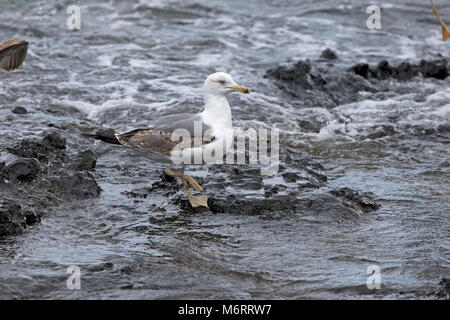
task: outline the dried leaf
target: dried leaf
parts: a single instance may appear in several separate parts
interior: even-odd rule
[[[431,1],[432,5],[432,10],[435,15],[440,23],[442,27],[443,41],[445,41],[450,37],[450,33],[447,28],[445,24],[441,18],[437,10],[434,5],[434,3],[435,2]]]

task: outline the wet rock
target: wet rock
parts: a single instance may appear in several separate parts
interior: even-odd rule
[[[322,122],[315,120],[302,120],[304,119],[298,121],[299,125],[302,130],[302,131],[307,132],[319,133],[322,127],[326,126],[326,122]]]
[[[366,136],[366,138],[371,139],[376,139],[394,135],[396,132],[396,131],[393,126],[387,125],[383,125],[380,127],[375,128],[375,132],[371,133]]]
[[[282,174],[283,178],[286,182],[296,182],[298,179],[298,175],[294,172],[286,172]]]
[[[410,80],[416,76],[419,72],[419,67],[411,64],[407,62],[403,62],[396,68],[395,77],[395,78],[405,81]]]
[[[90,267],[89,270],[91,272],[96,272],[107,271],[112,270],[114,266],[113,263],[109,262],[107,262],[94,266]]]
[[[355,65],[350,68],[350,72],[351,71],[356,74],[365,78],[368,78],[369,74],[369,65],[366,63],[360,63],[356,65]]]
[[[209,210],[213,213],[223,213],[235,215],[252,215],[259,216],[265,219],[278,219],[284,216],[298,215],[305,216],[311,216],[318,220],[333,221],[343,221],[347,219],[353,219],[361,217],[365,213],[378,209],[379,205],[375,203],[369,194],[364,194],[345,188],[328,193],[320,193],[302,192],[305,188],[292,189],[284,188],[284,194],[278,194],[278,190],[272,188],[266,190],[267,196],[258,199],[235,195],[230,195],[223,197],[219,194],[209,196],[208,203],[209,208],[192,208],[185,197],[178,197],[171,202],[179,206],[184,211],[190,213],[201,213]],[[290,192],[286,195],[286,191]]]
[[[371,68],[367,63],[360,63],[353,66],[348,70],[351,72],[367,79],[371,78],[381,80],[392,78],[403,81],[409,81],[421,73],[425,78],[430,77],[441,79],[445,79],[448,75],[448,71],[447,60],[443,59],[433,61],[421,60],[419,65],[404,61],[397,66],[393,66],[386,60],[381,61],[375,68]]]
[[[22,233],[26,226],[26,221],[24,215],[23,215],[21,206],[12,202],[8,200],[2,199],[0,202],[0,237],[3,237],[12,235],[16,235]]]
[[[377,209],[381,206],[377,204],[373,198],[373,193],[361,193],[357,191],[352,190],[348,188],[341,188],[334,190],[330,191],[330,193],[337,197],[356,205],[360,208],[365,212],[369,212]]]
[[[66,147],[66,139],[59,134],[54,132],[45,136],[41,141],[29,140],[23,140],[6,149],[11,153],[17,155],[21,157],[30,158],[35,158],[43,162],[47,162],[49,157],[51,158],[62,159],[65,157],[64,151]]]
[[[448,278],[442,278],[442,280],[438,283],[439,287],[437,291],[436,292],[436,296],[440,298],[449,299],[450,299],[450,279]]]
[[[446,59],[443,59],[439,60],[431,61],[421,60],[420,64],[422,75],[425,77],[430,77],[440,79],[444,79],[448,77],[448,64]]]
[[[18,106],[18,107],[13,108],[11,111],[12,113],[17,114],[24,115],[22,114],[27,114],[27,110],[23,107]]]
[[[25,218],[26,225],[33,225],[40,222],[41,220],[41,216],[35,210],[31,209],[28,209],[23,212],[23,215]]]
[[[62,175],[58,177],[54,177],[50,179],[50,191],[59,194],[69,197],[83,198],[90,197],[94,197],[100,195],[101,189],[92,175],[88,173],[78,172],[74,174]]]
[[[230,196],[229,199],[219,199],[211,197],[208,200],[208,205],[212,213],[226,213],[240,215],[250,215],[273,214],[281,211],[285,214],[294,214],[297,208],[296,199],[288,196],[283,196],[270,199],[262,199],[258,200],[252,199],[239,198],[235,196]],[[190,208],[185,206],[189,206],[189,203],[185,203],[184,209]]]
[[[332,50],[328,48],[323,51],[322,52],[320,56],[322,59],[329,60],[336,60],[338,57],[336,53]]]
[[[34,159],[28,159],[24,158],[22,159],[18,159],[5,166],[1,172],[1,175],[3,179],[16,183],[17,182],[29,182],[35,179],[41,172],[41,168],[39,162]]]
[[[95,154],[91,149],[87,149],[79,152],[72,158],[71,163],[71,168],[78,171],[89,170],[93,170],[95,167],[97,158]]]
[[[360,91],[375,92],[376,88],[369,82],[365,79],[349,72],[343,72],[327,65],[328,66],[321,66],[313,67],[310,62],[307,60],[298,62],[290,67],[280,66],[267,71],[264,77],[273,79],[276,86],[285,93],[299,101],[305,106],[321,106],[329,109],[343,103],[349,103],[360,99]]]
[[[66,147],[66,138],[61,136],[60,134],[56,132],[53,132],[44,137],[45,138],[41,141],[45,144],[50,147],[57,149],[65,149]]]
[[[327,83],[326,88],[327,92],[332,99],[337,105],[349,103],[360,100],[361,98],[360,92],[364,91],[367,92],[373,93],[377,91],[377,88],[375,87],[368,81],[362,77],[346,72],[341,73],[332,73],[325,76]]]
[[[390,66],[388,61],[384,60],[380,62],[374,71],[375,74],[377,79],[383,80],[388,78],[391,77],[394,72],[393,73],[393,68]]]

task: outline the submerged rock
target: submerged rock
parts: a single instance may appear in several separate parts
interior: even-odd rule
[[[420,64],[415,64],[405,61],[401,62],[398,66],[393,66],[386,60],[381,61],[376,67],[372,68],[366,63],[360,63],[349,68],[349,71],[361,76],[367,79],[372,78],[380,80],[385,80],[391,78],[404,81],[408,81],[421,74],[426,78],[430,77],[440,79],[445,79],[448,75],[448,71],[447,60],[443,59],[430,61],[425,60],[421,60]]]
[[[87,149],[79,152],[72,158],[71,163],[71,167],[75,170],[79,171],[88,170],[92,170],[95,168],[97,159],[95,154],[91,149]]]
[[[33,159],[28,159],[24,158],[22,159],[18,159],[5,166],[1,171],[1,177],[5,180],[10,181],[14,183],[19,182],[29,182],[33,180],[41,173],[41,169],[40,164],[37,160]]]
[[[26,208],[25,209],[14,201],[9,199],[0,199],[0,237],[22,234],[21,233],[25,230],[27,226],[35,224],[40,222],[40,214],[35,211],[34,209]]]
[[[349,72],[340,72],[329,66],[323,67],[313,67],[310,61],[299,61],[290,67],[280,66],[267,71],[264,77],[273,79],[276,86],[285,93],[299,101],[299,100],[306,106],[321,106],[329,109],[343,103],[349,103],[358,100],[360,91],[376,92],[376,88],[372,84],[362,77],[357,76]]]
[[[322,52],[320,56],[322,59],[329,60],[336,60],[338,57],[336,53],[332,50],[328,48],[323,51]]]
[[[22,114],[27,114],[27,110],[23,107],[18,106],[18,107],[13,108],[11,111],[12,113],[17,114],[24,115]]]
[[[439,287],[437,291],[436,292],[436,296],[440,298],[449,299],[450,299],[450,279],[448,278],[442,278],[442,280],[438,283]]]
[[[350,189],[345,187],[346,188],[342,188],[330,191],[331,194],[348,202],[356,205],[360,208],[365,212],[369,212],[380,208],[380,205],[374,201],[372,193],[363,193],[356,191]]]
[[[40,222],[42,212],[52,211],[51,207],[58,204],[65,199],[80,199],[98,196],[101,190],[94,178],[88,171],[94,169],[96,164],[96,154],[90,149],[85,147],[79,151],[66,150],[66,138],[57,132],[52,132],[47,134],[41,139],[30,140],[26,139],[6,148],[11,155],[7,156],[9,163],[0,162],[0,199],[14,198],[15,202],[3,200],[0,204],[0,235],[10,235],[17,234],[23,231],[27,225],[35,224]]]
[[[6,149],[11,153],[17,155],[21,157],[30,158],[35,158],[41,161],[46,162],[49,157],[57,159],[63,159],[65,155],[64,151],[66,147],[66,139],[58,133],[54,132],[45,136],[41,141],[29,140],[23,140]]]
[[[94,197],[100,195],[101,189],[92,175],[88,173],[78,172],[74,174],[63,175],[56,177],[50,178],[50,190],[55,193],[68,197],[84,198],[89,197]]]
[[[21,206],[12,202],[8,200],[2,199],[0,202],[0,237],[20,234],[25,229],[26,225],[26,220],[23,214]]]
[[[439,60],[431,61],[421,60],[420,64],[422,75],[425,77],[431,77],[439,79],[446,79],[448,76],[448,63],[446,59],[443,59]]]

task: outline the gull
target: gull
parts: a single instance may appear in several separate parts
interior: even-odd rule
[[[11,40],[4,42],[0,43],[0,69],[4,69],[4,70],[8,71],[16,69],[21,66],[26,56],[28,48],[28,41],[24,40]]]
[[[202,193],[203,189],[197,181],[190,176],[184,173],[185,163],[181,154],[187,154],[194,157],[210,154],[214,150],[223,150],[218,154],[224,154],[231,148],[233,132],[231,109],[226,96],[233,92],[248,94],[250,89],[236,83],[231,76],[223,72],[217,72],[208,76],[205,81],[203,87],[204,110],[199,113],[187,113],[173,114],[161,117],[145,128],[139,128],[123,133],[116,132],[110,134],[97,132],[93,134],[82,134],[85,136],[113,144],[143,149],[165,156],[170,156],[173,162],[182,163],[182,172],[175,172],[169,167],[164,170],[165,174],[180,179],[185,187],[188,199],[192,207],[207,206],[207,195],[200,195],[194,196],[190,191],[189,186]],[[178,130],[183,130],[189,134],[187,143],[180,143],[181,139],[173,136]]]

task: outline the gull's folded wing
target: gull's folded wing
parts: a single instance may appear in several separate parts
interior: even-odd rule
[[[4,69],[4,70],[8,71],[16,69],[21,66],[26,56],[28,48],[28,42],[24,40],[12,40],[0,43],[0,69]]]

